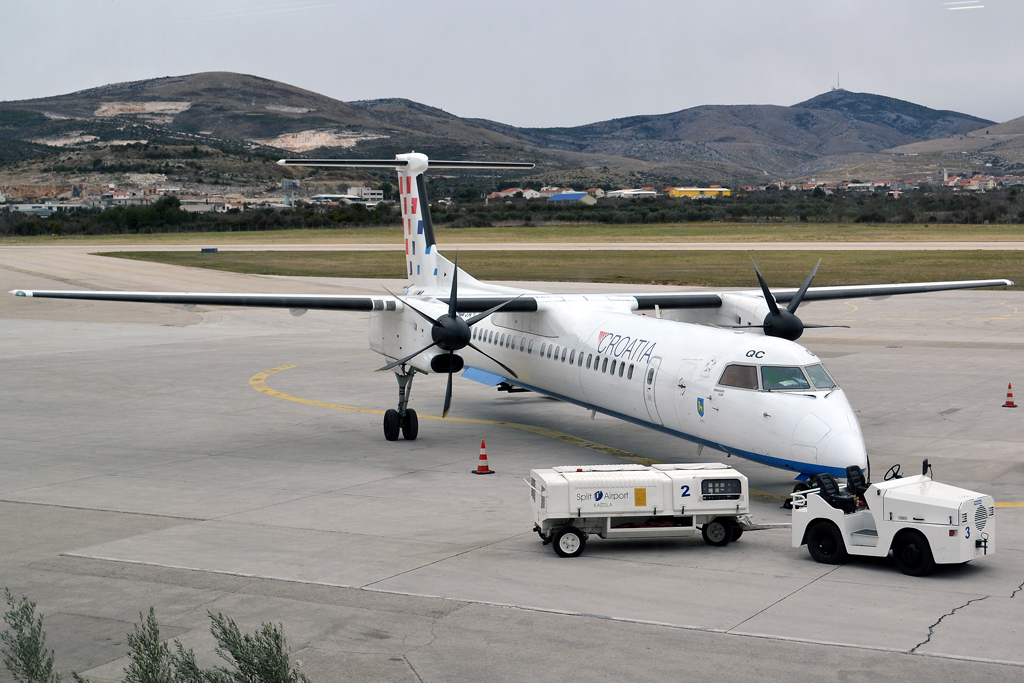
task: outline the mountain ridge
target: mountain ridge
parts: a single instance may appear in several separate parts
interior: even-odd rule
[[[846,155],[871,155],[945,137],[964,136],[982,128],[1000,125],[971,115],[928,107],[880,95],[833,90],[794,105],[704,105],[656,115],[636,115],[570,127],[527,128],[479,118],[465,118],[436,107],[399,97],[346,102],[281,82],[250,75],[227,72],[208,72],[112,84],[51,97],[0,102],[0,138],[25,155],[33,152],[24,145],[83,139],[66,145],[102,144],[125,139],[175,139],[264,148],[293,145],[301,138],[308,154],[337,156],[340,146],[347,156],[390,156],[396,151],[419,149],[438,157],[459,158],[478,156],[537,160],[539,175],[575,172],[583,179],[707,179],[734,182],[787,175],[814,164],[836,167]],[[27,120],[29,111],[43,116]]]

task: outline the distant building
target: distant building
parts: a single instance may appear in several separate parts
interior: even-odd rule
[[[566,203],[576,203],[590,206],[596,204],[596,198],[585,192],[570,192],[557,194],[547,198],[547,202]]]
[[[714,198],[726,196],[731,196],[731,190],[728,188],[724,188],[717,186],[705,187],[707,188],[697,187],[680,187],[668,188],[668,195],[673,198]]]
[[[375,190],[368,187],[348,187],[348,195],[352,196],[370,205],[375,205],[384,201],[383,190]]]
[[[586,190],[586,192],[596,198],[601,198],[605,196],[605,191],[600,188],[590,188]]]
[[[636,198],[652,198],[657,196],[657,192],[649,189],[634,189],[630,188],[610,191],[605,194],[606,198],[621,198],[625,199]]]
[[[544,198],[549,198],[555,195],[560,194],[572,193],[574,192],[573,188],[562,188],[554,186],[545,186],[539,192],[539,197]]]

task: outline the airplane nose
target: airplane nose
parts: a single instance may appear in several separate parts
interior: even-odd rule
[[[828,442],[821,456],[820,464],[842,470],[853,465],[857,465],[866,471],[867,465],[867,454],[862,435],[858,432],[845,431],[832,437]]]

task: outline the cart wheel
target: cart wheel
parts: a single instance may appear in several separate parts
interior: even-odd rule
[[[418,433],[418,419],[415,410],[411,409],[407,409],[405,418],[402,422],[401,429],[404,439],[409,441],[416,440]]]
[[[389,409],[384,413],[383,424],[383,429],[386,440],[391,441],[397,441],[401,427],[401,419],[398,412],[393,409]]]
[[[732,525],[732,534],[731,541],[736,541],[742,536],[743,532],[743,528],[737,524]]]
[[[910,530],[900,533],[893,545],[893,552],[895,561],[900,571],[907,575],[914,576],[923,576],[931,573],[935,566],[935,562],[928,542],[924,535],[915,530]]]
[[[812,526],[807,534],[807,544],[810,555],[817,562],[827,564],[842,564],[847,558],[847,552],[842,538],[839,531],[833,523],[828,521],[820,521]]]
[[[585,535],[581,531],[574,527],[568,526],[557,531],[552,540],[553,546],[557,555],[567,558],[572,557],[577,557],[583,553],[586,543]]]
[[[702,534],[703,538],[706,543],[713,546],[726,546],[733,538],[733,534],[732,525],[719,518],[716,518],[702,526]]]

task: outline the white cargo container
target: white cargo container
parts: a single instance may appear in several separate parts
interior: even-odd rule
[[[739,538],[745,529],[757,528],[749,520],[749,495],[747,478],[729,466],[721,463],[689,464],[569,466],[532,470],[528,481],[535,518],[535,528],[545,544],[553,543],[555,552],[562,557],[575,557],[583,552],[588,536],[593,534],[605,539],[676,538],[702,534],[708,544],[721,546]]]

